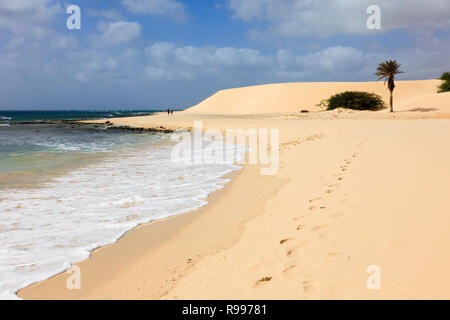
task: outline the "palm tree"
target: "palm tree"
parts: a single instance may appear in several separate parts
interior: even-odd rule
[[[379,64],[378,68],[377,69],[377,73],[374,74],[379,77],[378,81],[379,80],[385,79],[385,84],[386,82],[388,83],[388,87],[390,91],[390,104],[391,112],[394,112],[393,107],[393,92],[395,88],[395,76],[404,72],[399,70],[401,65],[399,64],[394,60],[390,60]]]

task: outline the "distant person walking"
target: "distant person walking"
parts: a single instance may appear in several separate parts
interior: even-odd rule
[[[170,108],[167,109],[167,113],[170,117],[171,112]]]

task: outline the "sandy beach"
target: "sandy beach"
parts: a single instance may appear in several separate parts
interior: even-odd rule
[[[66,284],[69,274],[64,273],[21,290],[17,296],[26,299],[450,299],[450,236],[448,229],[450,222],[450,93],[437,94],[438,80],[419,81],[398,81],[395,96],[395,112],[323,111],[316,105],[334,93],[350,90],[376,92],[387,102],[388,91],[382,82],[354,83],[300,83],[267,85],[221,91],[192,108],[169,117],[165,114],[145,117],[111,119],[114,124],[149,128],[188,129],[194,127],[194,121],[202,121],[204,129],[278,129],[280,133],[280,167],[276,176],[262,176],[259,165],[245,164],[241,171],[231,175],[232,180],[225,188],[210,195],[207,206],[189,213],[141,226],[129,232],[116,243],[96,250],[89,259],[77,264],[82,272],[82,290],[68,290]],[[366,284],[368,266],[379,266],[381,273],[381,290],[369,290]]]

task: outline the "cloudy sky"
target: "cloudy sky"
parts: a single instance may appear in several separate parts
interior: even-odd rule
[[[400,79],[425,79],[438,77],[442,72],[450,70],[450,0],[163,0],[0,0],[0,108],[77,109],[147,109],[168,106],[187,107],[199,102],[219,89],[276,82],[313,81],[373,81],[376,64],[387,59],[397,59],[406,73]],[[81,9],[81,30],[69,30],[66,26],[67,15],[66,10],[69,5],[78,5]],[[371,4],[381,7],[381,30],[368,30],[366,22],[369,16],[367,9]]]

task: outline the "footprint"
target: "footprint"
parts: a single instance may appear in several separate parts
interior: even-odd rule
[[[317,206],[310,206],[309,209],[311,211],[317,209]]]
[[[316,231],[324,230],[325,229],[329,227],[326,225],[319,225],[318,226],[314,226],[312,229],[311,227],[311,231],[315,232]]]
[[[296,255],[296,251],[295,249],[291,249],[289,250],[288,251],[286,255],[289,257],[292,257]]]
[[[292,247],[287,251],[286,256],[288,257],[292,257],[296,255],[298,251],[309,244],[309,241],[305,241],[299,245]]]
[[[332,218],[338,218],[345,215],[345,213],[341,213],[343,212],[331,215]]]
[[[306,293],[311,293],[316,292],[318,287],[316,282],[314,281],[303,281],[303,288]]]
[[[307,226],[305,225],[298,225],[297,228],[298,231],[306,230],[307,228]]]
[[[329,187],[331,188],[338,187],[341,185],[338,183],[334,183],[336,184],[330,184]]]
[[[295,240],[292,238],[287,238],[289,239],[284,239],[280,241],[281,246],[282,245],[288,242],[288,241]]]
[[[283,270],[283,273],[287,273],[287,272],[291,271],[296,268],[296,265],[292,265],[288,267]]]
[[[317,198],[309,200],[310,204],[311,203],[315,202],[322,199],[320,198]]]
[[[264,277],[260,279],[256,282],[256,285],[266,282],[270,282],[272,279],[272,277]]]

